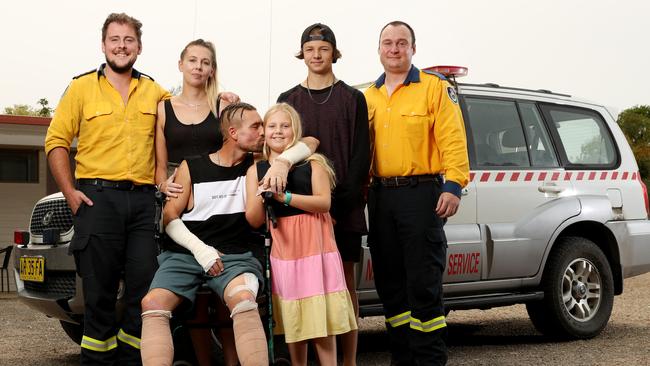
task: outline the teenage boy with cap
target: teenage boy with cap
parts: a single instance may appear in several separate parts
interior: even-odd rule
[[[331,66],[342,56],[337,48],[335,35],[327,25],[316,23],[306,28],[301,37],[301,50],[295,57],[304,61],[308,72],[305,80],[279,96],[277,101],[288,103],[298,111],[302,119],[304,135],[316,137],[321,142],[317,151],[321,153],[331,160],[335,170],[337,182],[332,201],[331,214],[335,222],[335,238],[343,261],[346,283],[358,317],[358,303],[354,279],[354,264],[360,260],[361,246],[361,236],[367,233],[364,211],[365,200],[362,194],[362,188],[368,176],[370,161],[369,132],[367,117],[367,106],[363,94],[335,77]],[[344,365],[356,365],[357,329],[341,336],[343,349]]]

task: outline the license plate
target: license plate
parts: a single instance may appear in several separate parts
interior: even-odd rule
[[[19,278],[24,281],[44,282],[44,269],[45,261],[44,257],[29,257],[25,256],[20,258],[20,273]]]

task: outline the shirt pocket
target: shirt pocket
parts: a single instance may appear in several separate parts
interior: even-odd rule
[[[95,101],[84,104],[83,109],[83,114],[84,118],[79,131],[79,150],[84,152],[86,148],[92,148],[103,141],[113,139],[118,132],[118,128],[115,122],[114,124],[115,116],[111,103],[107,101]]]
[[[423,142],[429,137],[430,121],[430,117],[427,109],[423,107],[419,108],[415,108],[405,108],[400,111],[401,118],[404,123],[403,134],[404,138],[408,139],[410,147],[415,150],[420,150],[423,146]]]
[[[96,102],[91,102],[84,105],[83,110],[84,119],[90,122],[97,120],[100,120],[107,116],[112,115],[113,111],[111,104],[109,102],[101,101]]]
[[[157,103],[153,102],[139,101],[137,107],[137,114],[135,122],[135,130],[140,134],[148,136],[153,136],[154,134],[156,120],[157,110]]]

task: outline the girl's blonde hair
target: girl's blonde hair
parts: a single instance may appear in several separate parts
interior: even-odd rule
[[[215,46],[212,42],[201,39],[197,39],[187,44],[180,55],[181,62],[190,46],[200,46],[208,49],[211,55],[211,62],[213,66],[214,72],[208,79],[205,88],[208,100],[208,104],[215,117],[218,116],[217,105],[217,100],[219,92],[218,87],[217,66]]]
[[[264,125],[266,126],[267,122],[271,115],[281,112],[288,116],[291,123],[293,134],[293,140],[284,148],[286,150],[292,147],[302,139],[302,125],[300,117],[297,111],[293,107],[286,103],[279,103],[270,107],[264,115]],[[329,178],[330,188],[334,189],[336,182],[335,173],[330,162],[323,154],[315,153],[305,160],[308,161],[313,161],[321,165],[325,170]],[[263,155],[265,159],[268,159],[270,154],[270,148],[265,142],[263,150]]]

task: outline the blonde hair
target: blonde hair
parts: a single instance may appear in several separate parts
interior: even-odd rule
[[[211,53],[211,62],[213,66],[214,72],[208,79],[205,88],[208,100],[208,104],[215,117],[218,116],[217,105],[217,100],[219,92],[218,87],[217,66],[215,46],[212,42],[201,39],[197,39],[187,44],[180,54],[180,60],[182,61],[190,46],[198,46],[206,48]]]
[[[264,125],[266,126],[267,122],[271,115],[279,112],[283,112],[288,116],[291,123],[293,134],[293,140],[285,147],[285,151],[298,143],[302,137],[302,125],[300,117],[297,111],[293,107],[286,103],[279,103],[270,107],[264,115]],[[306,159],[306,161],[313,161],[321,165],[325,170],[328,176],[331,190],[335,187],[336,183],[335,173],[330,162],[323,154],[315,153]],[[268,159],[270,154],[270,147],[264,142],[263,155],[265,159]]]

